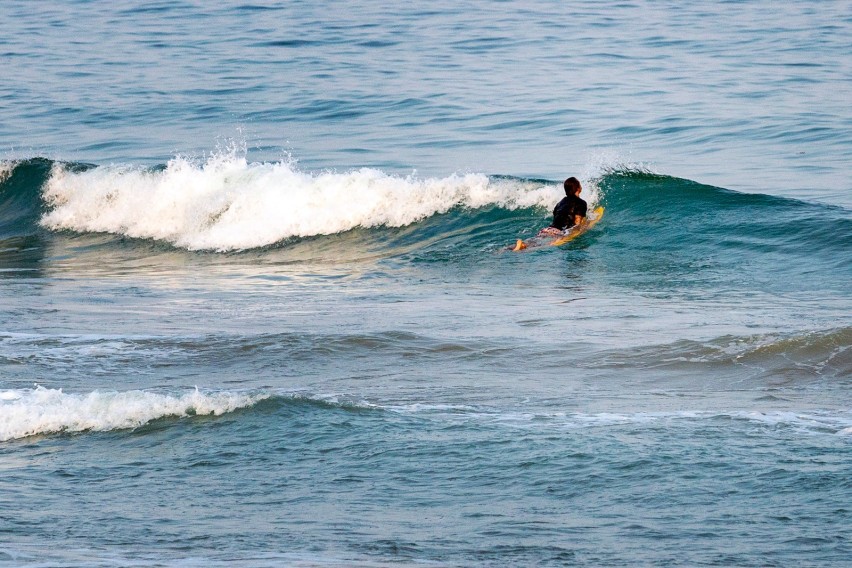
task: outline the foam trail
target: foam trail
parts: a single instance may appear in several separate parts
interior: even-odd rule
[[[544,418],[571,428],[581,427],[610,426],[625,424],[650,425],[662,423],[672,426],[678,423],[685,424],[700,422],[716,422],[728,426],[728,420],[752,423],[772,428],[788,428],[802,432],[835,434],[843,436],[852,434],[852,414],[846,410],[824,411],[816,410],[805,412],[783,411],[685,411],[618,413],[607,412],[590,414],[553,414],[549,416],[537,414],[515,415],[509,420],[519,424],[535,421],[538,426]]]
[[[233,154],[215,155],[201,165],[180,157],[171,160],[163,171],[154,171],[128,166],[107,166],[76,173],[56,164],[43,194],[51,209],[40,222],[49,229],[85,232],[108,232],[138,238],[158,239],[192,250],[237,250],[268,246],[288,238],[340,233],[357,227],[404,226],[457,207],[479,208],[494,205],[511,209],[541,206],[551,208],[562,195],[559,185],[490,178],[482,173],[425,179],[391,176],[373,168],[340,173],[307,174],[297,171],[291,162],[251,163]]]
[[[33,389],[12,390],[0,391],[0,442],[36,435],[62,432],[105,431],[134,428],[163,417],[186,417],[196,415],[219,415],[250,406],[270,396],[263,394],[250,394],[225,392],[207,393],[196,390],[175,396],[144,391],[110,392],[93,392],[86,394],[66,394],[60,389],[50,389],[38,386]]]

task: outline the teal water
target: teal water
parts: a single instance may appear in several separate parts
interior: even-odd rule
[[[841,3],[555,3],[543,1],[392,6],[377,2],[248,4],[82,2],[2,5],[0,102],[0,566],[842,566],[852,557],[850,484],[852,467],[852,219],[850,215],[849,10]],[[567,174],[581,178],[585,200],[607,208],[601,224],[567,246],[512,253],[506,247],[546,225]]]

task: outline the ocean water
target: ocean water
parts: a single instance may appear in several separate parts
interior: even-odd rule
[[[852,6],[847,2],[412,2],[169,2],[9,0],[0,9],[0,566],[294,566],[846,566],[852,558],[852,187]],[[546,225],[568,175],[582,179],[584,200],[607,208],[602,222],[569,245],[510,252],[507,247]]]

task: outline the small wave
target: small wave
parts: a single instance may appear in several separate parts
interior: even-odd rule
[[[290,238],[334,234],[360,227],[402,227],[458,207],[475,209],[494,205],[509,209],[553,206],[561,192],[557,184],[545,184],[473,174],[424,179],[392,176],[379,170],[366,168],[343,173],[308,174],[298,171],[292,162],[250,163],[234,154],[214,155],[202,164],[179,156],[159,171],[130,166],[103,166],[79,172],[55,163],[42,196],[50,209],[40,221],[48,229],[108,233],[164,241],[189,250],[242,250],[272,245]]]
[[[447,425],[461,424],[555,431],[626,426],[678,428],[698,424],[727,428],[734,424],[751,423],[765,428],[782,429],[814,434],[852,435],[852,415],[849,410],[809,410],[804,412],[781,410],[692,410],[582,413],[543,409],[526,411],[505,409],[472,404],[431,402],[381,403],[341,393],[267,392],[262,393],[204,392],[197,389],[180,394],[164,394],[147,391],[99,392],[76,394],[37,386],[32,389],[0,390],[0,442],[40,435],[135,429],[162,418],[187,418],[197,416],[218,416],[267,401],[266,412],[340,412],[351,413],[374,412],[418,416]]]
[[[763,334],[743,337],[727,336],[710,341],[681,341],[671,344],[646,347],[609,353],[597,366],[621,367],[626,366],[652,368],[703,366],[727,366],[734,365],[738,368],[749,368],[761,375],[779,374],[789,378],[798,376],[810,380],[819,377],[848,377],[852,371],[852,328],[843,328],[794,334]]]
[[[302,332],[289,332],[239,335],[221,334],[184,335],[171,337],[138,335],[58,334],[13,333],[0,331],[0,363],[58,366],[65,372],[90,369],[89,364],[100,368],[133,364],[137,369],[164,363],[175,366],[185,362],[192,365],[219,365],[245,359],[246,355],[262,351],[270,357],[293,358],[305,360],[315,357],[350,356],[363,354],[429,358],[468,357],[489,348],[489,344],[476,342],[436,340],[424,335],[396,331],[348,334],[318,334]]]
[[[242,408],[249,407],[271,396],[266,394],[251,394],[228,392],[202,392],[197,389],[183,394],[173,395],[142,391],[112,392],[93,392],[86,394],[65,393],[60,389],[51,389],[38,386],[32,389],[10,390],[0,391],[0,442],[37,435],[66,432],[105,431],[136,428],[154,420],[169,417],[184,417],[208,415],[218,416]]]
[[[838,376],[849,376],[852,371],[852,358],[850,358],[850,347],[852,347],[852,328],[843,328],[824,332],[814,332],[791,336],[773,337],[756,343],[737,355],[737,360],[747,362],[783,358],[793,364],[809,368],[813,373],[822,374],[833,369]]]
[[[751,424],[772,429],[781,428],[806,433],[836,434],[841,436],[852,435],[852,409],[812,409],[804,411],[786,410],[688,410],[635,411],[631,412],[572,412],[542,408],[528,411],[473,404],[426,402],[413,402],[405,404],[380,404],[338,395],[320,396],[306,395],[286,398],[287,402],[293,402],[327,406],[334,409],[357,410],[365,409],[404,415],[419,415],[446,425],[455,424],[500,425],[504,427],[562,430],[617,427],[623,426],[676,428],[699,424],[703,426],[711,425],[726,428],[734,424]]]
[[[578,413],[542,412],[498,414],[486,415],[495,421],[506,425],[525,428],[533,426],[539,428],[543,427],[577,429],[630,425],[652,427],[662,425],[666,427],[683,426],[698,423],[706,425],[715,423],[721,427],[731,423],[748,423],[769,428],[787,428],[799,432],[815,434],[852,435],[852,414],[846,410],[838,411],[816,410],[804,412],[747,410],[731,411],[683,410],[684,411]]]
[[[720,427],[725,428],[732,424],[749,424],[769,428],[785,428],[804,433],[836,434],[841,436],[852,435],[852,410],[811,410],[802,412],[778,410],[689,410],[585,413],[542,410],[516,411],[476,405],[421,403],[386,405],[378,405],[361,402],[359,406],[401,414],[424,415],[447,424],[471,423],[528,429],[571,430],[578,429],[619,427],[629,425],[639,427],[686,427],[697,424],[704,426],[715,424]]]

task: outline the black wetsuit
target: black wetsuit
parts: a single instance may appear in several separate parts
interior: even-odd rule
[[[574,223],[575,214],[585,218],[587,213],[587,202],[574,195],[568,195],[559,202],[554,209],[552,227],[562,230],[572,227]]]

